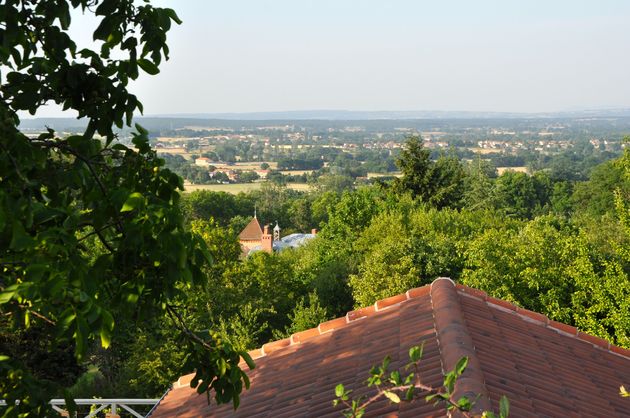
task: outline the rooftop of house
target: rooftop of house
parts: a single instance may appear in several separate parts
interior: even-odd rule
[[[630,350],[613,346],[603,339],[580,332],[574,327],[553,321],[542,315],[489,296],[483,292],[453,283],[450,279],[440,278],[429,285],[378,301],[374,305],[349,312],[346,316],[322,323],[318,327],[294,334],[290,338],[268,343],[250,353],[256,362],[256,368],[248,372],[252,387],[243,393],[240,406],[235,412],[231,405],[208,405],[206,396],[199,396],[189,384],[193,374],[180,377],[150,416],[154,418],[169,417],[340,417],[340,409],[332,406],[335,385],[342,383],[357,396],[375,394],[365,383],[371,366],[379,364],[386,355],[392,356],[391,370],[404,366],[408,360],[407,354],[410,347],[424,343],[424,354],[420,364],[420,374],[425,385],[441,387],[444,372],[453,369],[460,357],[467,356],[470,364],[456,383],[455,395],[479,396],[476,406],[478,410],[491,409],[497,411],[500,397],[505,394],[510,402],[510,417],[628,416],[630,402],[618,395],[619,386],[630,384]],[[410,417],[448,416],[445,409],[418,399],[411,403],[392,404],[384,398],[370,406],[365,416]]]
[[[271,243],[274,251],[281,251],[287,248],[296,248],[304,244],[315,237],[317,235],[310,233],[293,233],[281,238],[280,240],[275,240]],[[259,245],[254,247],[249,250],[248,255],[262,250],[262,246]]]
[[[239,240],[250,241],[260,241],[262,236],[263,232],[262,228],[257,218],[255,215],[252,219],[242,231],[239,235]]]

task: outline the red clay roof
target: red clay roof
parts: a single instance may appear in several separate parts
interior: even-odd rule
[[[239,235],[239,240],[245,240],[260,241],[262,236],[262,228],[259,223],[255,216],[242,231]]]
[[[256,369],[248,372],[252,383],[250,390],[243,392],[240,408],[234,412],[231,405],[208,405],[206,396],[199,396],[189,385],[192,375],[181,377],[157,407],[151,417],[340,417],[340,409],[332,406],[335,385],[342,383],[357,396],[376,393],[365,385],[370,367],[381,362],[386,355],[392,356],[391,370],[406,365],[409,347],[425,343],[420,373],[426,385],[441,387],[443,370],[450,370],[461,356],[469,356],[469,366],[456,384],[456,394],[479,395],[477,407],[497,410],[500,397],[505,394],[510,400],[510,417],[602,417],[629,416],[630,402],[618,395],[619,385],[630,385],[630,350],[612,346],[602,339],[579,332],[573,327],[548,320],[545,316],[487,296],[484,292],[454,284],[451,280],[441,278],[427,286],[379,301],[375,305],[350,312],[344,317],[322,323],[317,328],[294,334],[290,338],[266,344],[250,353],[256,360]],[[365,416],[408,417],[433,417],[446,416],[445,410],[418,399],[414,403],[390,404],[386,399],[371,405]]]

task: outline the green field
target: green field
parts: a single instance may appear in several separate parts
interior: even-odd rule
[[[190,184],[185,184],[185,192],[190,192],[200,190],[221,191],[233,194],[237,194],[241,192],[247,192],[260,189],[262,186],[263,182],[257,182],[253,183],[223,184],[196,185]],[[311,185],[300,183],[291,183],[286,186],[292,190],[307,191],[311,190]]]

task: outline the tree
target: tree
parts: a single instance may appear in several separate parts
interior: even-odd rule
[[[244,171],[239,174],[239,181],[246,183],[250,183],[255,181],[259,179],[261,177],[254,171]]]
[[[205,220],[212,218],[224,226],[237,214],[241,214],[234,195],[224,192],[216,192],[204,190],[199,190],[183,195],[181,202],[181,206],[189,222],[196,219]],[[253,204],[250,212],[253,214]]]
[[[623,167],[620,164],[613,161],[609,161],[598,166],[593,169],[587,182],[581,182],[576,184],[572,199],[573,200],[576,211],[584,212],[591,216],[601,216],[607,213],[613,213],[615,210],[615,190],[622,194],[626,200],[630,194],[630,179],[624,173]]]
[[[326,308],[321,305],[316,293],[312,292],[308,294],[308,299],[305,297],[299,301],[289,316],[291,323],[283,332],[275,332],[273,337],[284,338],[290,337],[292,334],[317,327],[321,323],[325,322],[326,320],[330,319],[327,313]]]
[[[534,181],[531,177],[524,173],[511,171],[506,171],[495,182],[493,193],[494,205],[496,208],[504,210],[507,215],[519,218],[531,218],[540,206]]]
[[[290,217],[291,223],[298,231],[306,232],[310,232],[310,229],[313,224],[312,217],[312,211],[311,207],[312,203],[308,197],[301,197],[292,201],[287,211]]]
[[[482,160],[479,156],[474,161],[467,165],[466,185],[463,199],[466,207],[473,210],[480,209],[488,209],[492,208],[492,186],[491,175],[496,173],[496,169],[487,162]]]
[[[414,136],[407,139],[398,159],[397,164],[402,173],[402,177],[395,181],[396,186],[402,191],[407,191],[411,192],[413,196],[428,197],[431,191],[430,178],[431,163],[429,150],[424,148],[421,137]]]
[[[438,208],[459,206],[462,198],[465,174],[461,164],[456,156],[442,156],[434,163],[430,158],[430,151],[424,148],[420,137],[411,137],[406,140],[405,146],[396,162],[402,173],[402,177],[396,179],[394,185],[399,192],[410,192],[412,196]]]
[[[353,189],[354,181],[350,176],[335,174],[328,174],[319,177],[314,185],[317,190],[321,193],[331,191],[337,193],[341,193],[345,190]]]
[[[0,5],[3,22],[0,62],[4,72],[0,95],[0,261],[3,272],[0,281],[1,334],[19,334],[32,327],[40,328],[39,339],[54,353],[70,345],[78,362],[84,359],[90,342],[97,339],[104,348],[110,345],[116,317],[128,317],[138,321],[158,315],[167,315],[181,332],[188,351],[185,369],[197,371],[193,384],[201,392],[213,390],[217,402],[237,401],[243,386],[248,386],[248,379],[238,365],[242,355],[253,368],[250,358],[208,332],[195,332],[186,325],[173,302],[187,284],[203,284],[202,266],[211,260],[202,239],[185,230],[178,203],[183,180],[167,169],[149,146],[148,132],[138,125],[132,139],[135,150],[119,142],[113,128],[131,124],[134,112],[143,110],[140,101],[126,89],[129,81],[138,78],[140,69],[149,74],[158,74],[161,61],[168,58],[166,34],[173,23],[181,23],[174,11],[131,0],[59,0],[29,1],[7,0]],[[63,392],[63,388],[49,376],[40,374],[37,366],[21,361],[2,345],[0,353],[0,397],[8,401],[4,416],[49,416],[48,399]],[[18,111],[34,113],[50,101],[75,112],[87,122],[83,134],[61,138],[51,129],[34,139],[19,131]],[[69,36],[71,8],[91,12],[100,20],[92,36],[101,46],[100,51],[78,48]],[[98,245],[86,245],[94,239]]]
[[[414,251],[412,239],[408,235],[400,222],[393,222],[385,227],[389,234],[379,236],[379,241],[375,242],[366,256],[365,262],[360,265],[358,273],[350,276],[349,283],[355,301],[358,307],[367,306],[382,298],[392,296],[421,285],[421,279],[419,270],[415,263]]]

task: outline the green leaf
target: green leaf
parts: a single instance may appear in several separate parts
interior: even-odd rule
[[[419,361],[422,357],[423,353],[423,345],[419,346],[415,346],[410,348],[409,351],[409,355],[410,361],[414,362],[414,363]]]
[[[249,353],[243,351],[243,352],[240,353],[241,357],[243,358],[250,370],[254,370],[256,366],[252,358],[249,354]]]
[[[130,194],[119,212],[126,212],[131,211],[138,208],[142,206],[144,202],[144,198],[142,194],[137,192],[133,192],[135,193]]]
[[[407,401],[411,401],[413,399],[415,387],[414,386],[410,386],[407,390],[405,394],[405,398]]]
[[[395,385],[400,385],[402,381],[401,382],[401,377],[399,371],[396,370],[390,373],[390,381]]]
[[[182,22],[181,20],[173,9],[167,8],[168,9],[164,9],[164,10],[171,19],[178,24],[182,24]]]
[[[147,73],[151,75],[155,75],[159,73],[159,69],[154,63],[149,60],[144,58],[141,58],[137,60],[137,62],[138,66],[144,70]]]
[[[453,392],[456,379],[456,375],[453,371],[444,376],[444,386],[449,394]]]
[[[61,333],[65,332],[76,318],[76,314],[71,308],[67,308],[61,315],[61,319],[57,323],[59,330]]]
[[[34,241],[32,237],[27,234],[23,226],[19,221],[15,220],[13,223],[12,234],[12,238],[10,244],[10,248],[17,251],[22,250],[33,245]]]
[[[110,14],[114,12],[117,8],[119,4],[120,3],[115,0],[104,0],[96,9],[96,10],[95,14],[98,15],[105,16]]]
[[[219,370],[218,376],[221,377],[225,375],[227,368],[227,364],[224,358],[219,358],[218,361],[218,372]]]
[[[345,392],[345,388],[343,384],[338,384],[335,388],[335,393],[336,397],[341,397],[343,396]]]
[[[112,331],[114,327],[114,321],[112,316],[107,310],[101,310],[101,319],[102,323],[100,331],[101,344],[103,348],[109,348],[111,341],[111,337]]]
[[[467,366],[468,362],[468,357],[464,356],[465,357],[460,358],[455,367],[455,372],[456,370],[457,375],[461,375],[465,370]]]
[[[237,410],[240,404],[240,398],[237,392],[235,392],[232,394],[232,398],[233,406],[234,410]]]
[[[19,285],[14,285],[9,287],[2,292],[0,292],[0,305],[4,304],[10,301],[17,293],[17,286]]]
[[[439,394],[430,394],[425,397],[425,401],[428,402],[429,402],[439,396]]]
[[[391,358],[388,354],[383,360],[381,368],[382,368],[381,373],[384,373],[387,369],[388,368],[391,361]]]
[[[111,343],[111,333],[110,331],[105,329],[106,328],[101,328],[100,331],[100,336],[102,348],[108,349]]]
[[[90,331],[89,327],[84,317],[80,316],[77,316],[76,319],[77,326],[75,332],[75,340],[76,344],[75,348],[75,352],[77,359],[81,360],[86,352],[87,348],[88,339]]]
[[[401,401],[399,397],[396,393],[389,391],[385,391],[384,394],[392,403],[400,403],[400,401]]]
[[[499,406],[500,408],[500,417],[503,418],[507,418],[509,414],[509,401],[508,399],[505,395],[501,397]]]
[[[465,396],[463,396],[457,401],[457,405],[460,410],[464,411],[468,411],[471,409],[472,405],[470,400]]]

